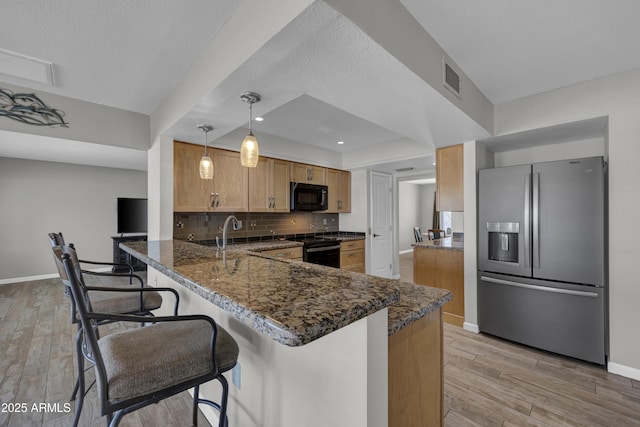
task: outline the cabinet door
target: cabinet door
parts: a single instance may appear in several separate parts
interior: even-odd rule
[[[174,144],[174,211],[179,212],[205,212],[211,210],[212,196],[211,197],[213,180],[207,180],[200,178],[199,171],[199,163],[204,151],[204,146],[175,141]],[[208,152],[211,157],[213,154],[213,150],[209,149]]]
[[[248,168],[249,180],[249,212],[267,212],[271,211],[272,203],[271,202],[272,193],[271,188],[273,159],[269,159],[264,157],[259,157],[257,168]]]
[[[351,211],[351,172],[333,169],[326,169],[326,184],[328,187],[328,209],[324,212],[329,213],[347,213]]]
[[[340,171],[338,178],[338,209],[340,213],[351,213],[351,172],[347,171]]]
[[[272,195],[274,199],[273,210],[275,212],[290,212],[290,175],[289,162],[283,160],[271,159],[273,163],[272,174]]]
[[[340,194],[339,185],[339,179],[340,171],[333,169],[327,169],[326,179],[328,188],[328,209],[324,212],[329,213],[339,213],[339,192]]]
[[[291,163],[291,180],[294,182],[301,182],[322,185],[326,185],[326,168],[306,164],[298,163]]]
[[[214,149],[213,164],[214,162],[214,172],[213,187],[215,195],[215,202],[214,211],[225,212],[248,212],[248,168],[243,167],[240,162],[240,153],[224,150]]]
[[[436,150],[436,208],[439,212],[444,211],[464,211],[464,205],[463,200],[464,196],[463,187],[463,144],[441,148]]]

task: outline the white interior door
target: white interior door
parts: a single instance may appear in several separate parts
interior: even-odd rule
[[[392,179],[391,175],[375,172],[371,172],[370,179],[370,198],[371,202],[370,235],[370,274],[381,277],[392,278],[392,264],[393,260],[392,253],[392,240],[391,236],[392,224]]]

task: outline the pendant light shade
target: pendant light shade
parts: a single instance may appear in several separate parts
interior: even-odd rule
[[[249,104],[250,117],[249,124],[250,129],[248,134],[244,139],[241,146],[240,156],[241,158],[241,165],[245,167],[257,167],[259,156],[259,149],[257,140],[252,132],[252,105],[255,103],[260,102],[261,98],[259,94],[252,92],[246,92],[241,95],[241,99],[245,102]]]
[[[241,165],[247,167],[256,167],[258,162],[259,156],[259,149],[257,141],[254,135],[250,132],[244,139],[241,146],[240,157],[241,155]]]
[[[197,127],[204,132],[205,136],[205,147],[204,152],[199,164],[199,171],[201,179],[213,179],[213,173],[214,171],[213,166],[213,162],[211,158],[207,153],[207,135],[209,131],[213,130],[213,127],[209,125],[198,125]]]

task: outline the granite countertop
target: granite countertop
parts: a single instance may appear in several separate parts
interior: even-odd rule
[[[253,328],[268,335],[276,341],[289,346],[303,345],[372,314],[401,300],[397,281],[296,261],[284,260],[258,256],[248,250],[228,249],[224,254],[215,248],[188,242],[168,240],[160,241],[121,243],[121,248],[234,316]]]
[[[392,335],[400,330],[425,316],[448,302],[452,299],[452,293],[446,289],[436,288],[396,280],[395,284],[400,294],[400,300],[388,307],[388,334]]]
[[[412,247],[421,248],[441,249],[448,250],[460,251],[464,251],[464,240],[457,240],[452,237],[445,237],[445,238],[433,240],[426,240],[422,242],[412,244]]]

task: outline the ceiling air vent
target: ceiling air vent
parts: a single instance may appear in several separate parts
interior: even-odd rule
[[[458,73],[445,61],[443,61],[444,67],[444,86],[452,92],[458,97],[461,98],[460,87],[460,77]]]

